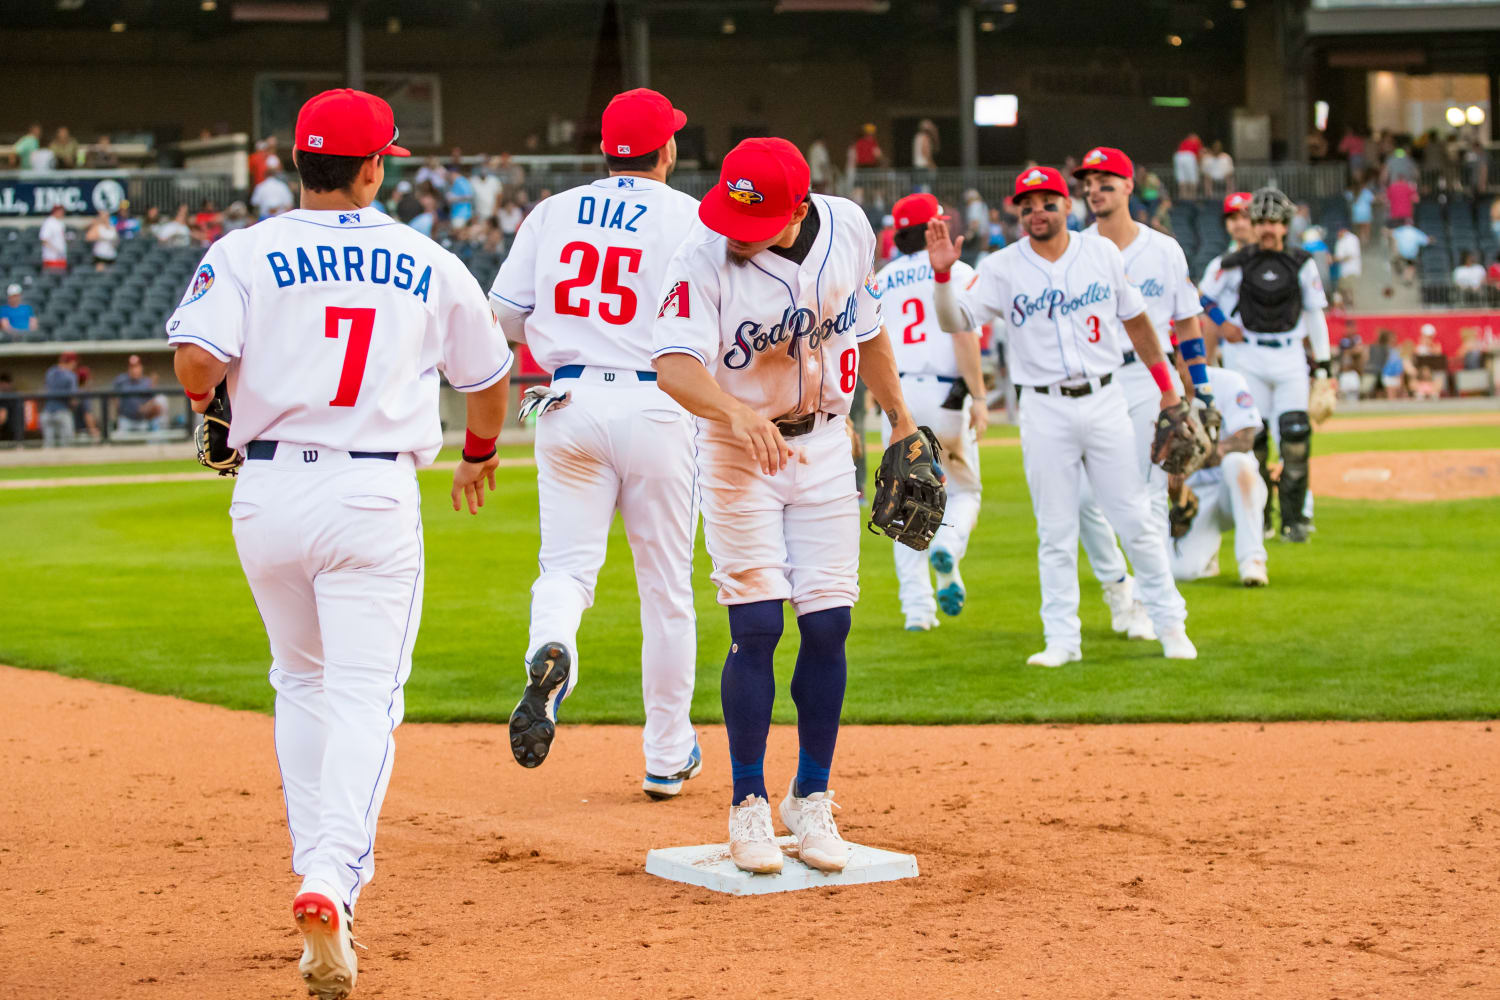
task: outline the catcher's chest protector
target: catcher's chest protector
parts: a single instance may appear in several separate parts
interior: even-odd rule
[[[1279,333],[1293,330],[1302,312],[1302,296],[1299,274],[1303,262],[1311,257],[1304,251],[1281,252],[1257,250],[1242,265],[1243,272],[1237,311],[1244,329],[1258,333]]]

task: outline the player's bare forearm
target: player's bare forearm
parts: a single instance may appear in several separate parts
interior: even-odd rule
[[[503,427],[509,401],[510,377],[509,372],[497,382],[483,389],[465,394],[466,410],[466,430],[481,438],[498,438]]]
[[[669,353],[657,357],[654,362],[658,376],[658,387],[695,416],[726,424],[734,437],[768,476],[781,470],[794,453],[774,424],[722,389],[703,364],[695,357],[682,353]]]
[[[897,441],[917,432],[917,428],[908,410],[901,390],[898,371],[888,332],[883,326],[876,336],[860,344],[859,374],[892,427],[892,440]]]
[[[223,381],[229,364],[221,361],[205,349],[191,344],[177,345],[174,357],[174,371],[181,385],[190,397],[202,395],[203,399],[190,399],[193,412],[204,413],[211,402],[215,388]]]
[[[1159,364],[1165,364],[1165,359],[1151,321],[1146,313],[1142,313],[1124,322],[1124,327],[1131,341],[1138,359],[1149,370]],[[1162,393],[1162,408],[1174,405],[1181,399],[1169,383]]]
[[[509,372],[497,382],[480,390],[466,393],[466,440],[462,458],[455,469],[450,495],[454,511],[460,511],[465,504],[472,515],[484,506],[486,485],[492,493],[496,488],[495,473],[499,460],[495,443],[502,429],[509,400],[510,377]],[[488,443],[482,456],[469,453],[473,439],[481,439]]]

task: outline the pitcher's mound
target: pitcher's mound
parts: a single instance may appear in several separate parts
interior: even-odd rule
[[[1405,451],[1363,452],[1313,456],[1312,483],[1316,495],[1350,499],[1424,501],[1484,498],[1500,495],[1500,450],[1453,450],[1449,451]]]

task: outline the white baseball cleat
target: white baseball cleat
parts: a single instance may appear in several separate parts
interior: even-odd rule
[[[1195,660],[1198,655],[1196,648],[1187,635],[1182,625],[1163,631],[1160,639],[1165,657],[1171,659]]]
[[[352,935],[352,914],[325,895],[317,892],[302,892],[294,900],[293,917],[304,938],[304,951],[299,964],[299,972],[309,994],[321,1000],[343,1000],[353,991],[357,974],[357,963]]]
[[[1154,641],[1158,638],[1148,613],[1141,603],[1135,601],[1126,633],[1128,639],[1137,640]]]
[[[1110,611],[1112,630],[1117,633],[1126,633],[1130,626],[1133,609],[1137,603],[1134,598],[1133,579],[1127,575],[1124,579],[1115,583],[1101,584],[1103,599]]]
[[[787,795],[780,804],[779,811],[783,823],[798,840],[799,858],[808,867],[827,872],[842,872],[848,862],[850,855],[849,845],[841,838],[832,814],[837,805],[833,800],[834,792],[830,790],[801,797],[795,795],[796,781],[794,776],[789,786]]]
[[[935,616],[919,617],[908,617],[905,622],[905,631],[929,631],[940,626],[940,622]]]
[[[1239,566],[1240,581],[1244,587],[1263,587],[1268,586],[1268,573],[1266,560],[1257,558],[1247,560]]]
[[[731,859],[739,869],[752,873],[779,873],[782,868],[782,852],[776,842],[768,800],[756,795],[750,795],[740,804],[731,807],[729,818],[729,851]]]
[[[1031,655],[1027,661],[1028,665],[1053,668],[1060,667],[1068,663],[1081,660],[1081,651],[1049,644],[1043,651]]]

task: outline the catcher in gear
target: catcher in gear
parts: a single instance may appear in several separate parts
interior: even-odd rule
[[[873,532],[883,532],[898,542],[918,551],[925,550],[941,524],[946,505],[946,492],[939,463],[941,448],[932,429],[922,426],[914,433],[890,444],[885,451],[876,474],[875,489],[868,528]]]
[[[220,476],[235,477],[244,460],[243,455],[228,445],[231,416],[230,403],[227,394],[227,381],[221,381],[215,389],[195,433],[198,462],[205,467],[217,471]]]

